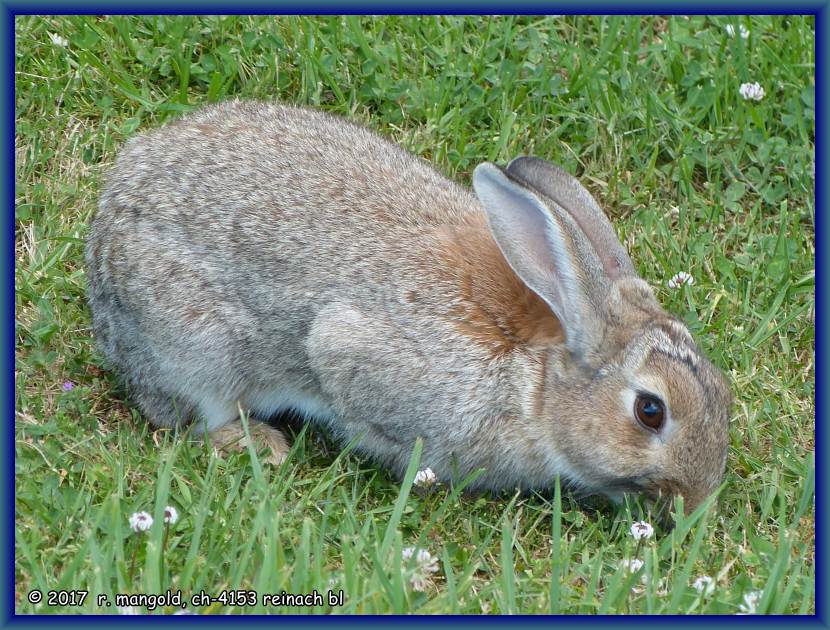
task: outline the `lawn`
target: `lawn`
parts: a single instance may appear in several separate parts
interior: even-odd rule
[[[814,18],[797,16],[589,17],[181,17],[23,16],[16,19],[16,134],[15,595],[18,613],[116,613],[115,594],[205,593],[225,600],[186,607],[192,613],[815,613],[814,457],[814,211],[815,74]],[[612,218],[637,267],[667,309],[682,317],[707,355],[727,373],[735,394],[725,484],[715,504],[666,528],[635,498],[618,508],[599,500],[578,501],[555,486],[542,495],[471,495],[443,483],[427,492],[413,486],[418,449],[403,484],[367,460],[343,450],[318,429],[294,423],[290,460],[273,470],[251,452],[221,456],[146,426],[94,349],[85,299],[83,243],[104,173],[127,138],[200,105],[233,96],[302,103],[347,116],[379,131],[466,185],[477,163],[534,154],[562,164],[591,190]],[[324,601],[301,607],[265,604],[265,596],[283,593],[323,595]],[[629,529],[639,519],[654,523],[654,536],[635,542]],[[156,520],[147,531],[133,532],[128,519],[143,510]],[[670,289],[667,281],[684,270],[695,282]],[[756,101],[741,84],[757,82],[765,93]],[[169,614],[182,608],[163,606],[131,612]],[[165,506],[177,509],[176,523],[162,523]],[[343,589],[343,603],[324,598]]]

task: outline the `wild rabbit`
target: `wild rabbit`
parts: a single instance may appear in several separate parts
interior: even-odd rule
[[[401,474],[417,437],[424,438],[423,460],[441,479],[483,468],[473,486],[487,489],[550,488],[558,474],[581,494],[600,493],[619,501],[624,491],[683,495],[691,510],[720,484],[726,461],[730,391],[721,373],[701,353],[684,325],[661,309],[648,285],[640,279],[607,219],[589,192],[559,167],[535,157],[517,158],[504,169],[484,162],[473,172],[473,192],[446,179],[424,162],[364,128],[321,112],[285,105],[232,101],[203,109],[128,142],[110,171],[85,250],[96,344],[124,381],[141,411],[157,426],[186,426],[226,443],[243,437],[238,408],[263,421],[278,411],[293,408]],[[277,462],[288,448],[278,429],[252,421],[252,433],[269,446]]]

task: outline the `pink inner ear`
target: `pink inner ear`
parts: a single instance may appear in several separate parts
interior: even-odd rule
[[[634,271],[629,261],[627,252],[616,236],[610,223],[603,213],[602,218],[603,225],[596,225],[597,218],[586,214],[580,206],[573,205],[565,208],[578,225],[585,235],[602,262],[603,268],[608,277],[613,279]]]
[[[606,273],[611,277],[617,277],[621,269],[620,263],[615,257],[606,255],[601,257]]]

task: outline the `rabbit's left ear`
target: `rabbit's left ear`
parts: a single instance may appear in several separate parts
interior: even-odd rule
[[[611,280],[591,241],[571,214],[547,197],[538,193],[493,164],[483,163],[476,168],[473,175],[473,187],[485,210],[493,237],[510,266],[523,282],[547,303],[562,325],[566,336],[566,347],[576,355],[582,355],[603,338],[605,303]]]

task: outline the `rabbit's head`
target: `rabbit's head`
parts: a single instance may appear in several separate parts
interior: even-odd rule
[[[683,495],[686,510],[693,509],[720,485],[726,461],[731,393],[722,373],[701,354],[685,325],[661,308],[648,285],[639,277],[606,217],[588,191],[560,168],[541,159],[527,157],[514,160],[504,170],[486,162],[475,169],[473,186],[486,212],[492,235],[513,271],[548,305],[565,332],[565,341],[552,349],[546,360],[544,401],[540,405],[541,435],[555,444],[555,456],[563,460],[569,482],[586,493],[600,493],[617,500],[626,492],[641,492],[653,497]]]

